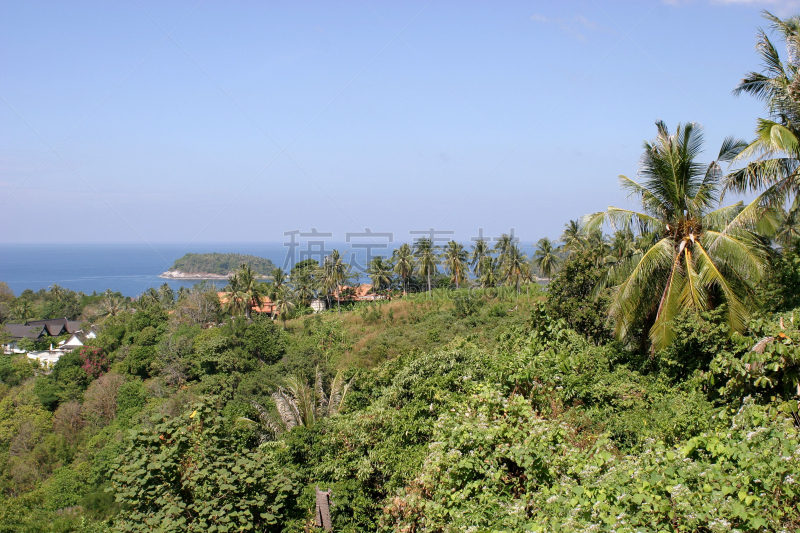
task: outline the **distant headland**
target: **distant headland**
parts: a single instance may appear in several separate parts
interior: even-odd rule
[[[168,271],[162,273],[159,277],[169,279],[194,280],[208,280],[226,279],[243,264],[247,264],[258,274],[262,277],[267,277],[276,266],[268,259],[252,255],[232,253],[189,253],[174,262]]]

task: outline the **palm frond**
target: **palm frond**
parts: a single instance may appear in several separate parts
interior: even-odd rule
[[[668,345],[674,339],[674,331],[670,326],[672,321],[680,311],[681,296],[685,282],[685,277],[680,264],[681,254],[675,254],[664,288],[659,300],[659,304],[654,323],[649,332],[649,337],[655,349],[660,349]]]

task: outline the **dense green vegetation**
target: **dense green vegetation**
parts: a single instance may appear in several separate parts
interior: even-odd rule
[[[243,264],[247,264],[257,274],[265,276],[271,273],[275,266],[270,260],[265,258],[246,254],[230,253],[188,253],[176,260],[169,271],[180,271],[186,274],[211,274],[227,276],[235,271]]]
[[[0,289],[3,320],[49,316],[58,305],[75,307],[69,316],[96,319],[100,335],[47,370],[19,355],[0,355],[0,532],[314,531],[315,487],[332,490],[334,531],[454,532],[458,531],[787,532],[800,530],[800,323],[800,242],[794,228],[797,199],[797,122],[800,112],[796,54],[778,66],[766,34],[758,38],[766,73],[749,75],[738,89],[766,99],[771,121],[758,121],[758,138],[750,144],[727,140],[717,159],[739,165],[726,175],[719,163],[697,163],[702,141],[699,125],[688,123],[671,132],[659,122],[654,140],[645,143],[639,182],[622,177],[623,188],[642,203],[640,212],[613,208],[567,224],[558,244],[542,238],[529,259],[508,234],[491,247],[486,241],[437,247],[424,238],[368,265],[374,295],[392,297],[359,302],[345,285],[354,277],[338,250],[322,261],[297,264],[289,273],[273,269],[268,283],[259,281],[254,265],[242,264],[231,273],[222,303],[213,285],[202,283],[175,293],[166,284],[130,302],[115,294],[78,296],[58,288],[16,296]],[[793,51],[800,42],[800,19],[769,19]],[[757,191],[754,203],[722,205],[724,191]],[[327,299],[329,311],[312,315],[310,302]],[[551,279],[545,289],[535,282],[536,272]],[[268,299],[275,306],[265,313],[253,312]],[[758,150],[770,158],[747,161]]]

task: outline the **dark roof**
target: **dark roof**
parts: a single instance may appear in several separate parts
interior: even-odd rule
[[[53,324],[49,323],[44,325],[47,331],[50,336],[58,336],[66,332],[66,327],[62,324]]]
[[[41,325],[6,324],[3,326],[10,336],[12,341],[22,339],[22,338],[37,339],[45,335],[45,328]]]
[[[51,336],[57,336],[64,333],[73,333],[80,330],[81,321],[71,321],[64,317],[64,318],[37,320],[31,320],[26,322],[26,325],[33,326],[45,326]]]

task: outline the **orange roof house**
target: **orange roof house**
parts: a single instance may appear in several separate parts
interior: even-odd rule
[[[257,305],[256,300],[251,300],[251,308],[252,312],[264,313],[272,315],[277,315],[279,312],[276,304],[264,295],[261,299],[261,305]],[[223,306],[227,304],[230,297],[228,292],[218,292],[217,295],[220,301]]]
[[[372,291],[373,286],[370,284],[361,284],[355,287],[345,286],[339,286],[333,293],[334,298],[341,301],[347,300],[362,301],[371,301],[383,299],[386,299],[386,296],[377,294]]]

